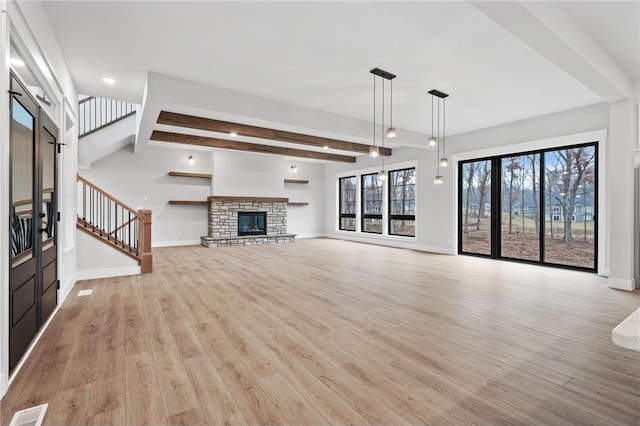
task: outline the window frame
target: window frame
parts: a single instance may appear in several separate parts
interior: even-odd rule
[[[360,222],[361,227],[359,231],[368,234],[383,235],[384,231],[383,227],[384,205],[384,184],[378,177],[378,171],[373,173],[360,174],[360,205],[361,209]],[[365,194],[366,190],[365,183],[365,177],[373,176],[378,182],[382,182],[381,187],[382,193],[379,201],[380,205],[380,214],[365,213]],[[381,226],[380,232],[370,231],[366,231],[364,227],[365,219],[379,219]]]
[[[405,238],[415,238],[416,221],[415,217],[416,199],[417,201],[416,187],[417,179],[415,166],[411,167],[407,167],[399,169],[390,170],[387,175],[388,206],[387,223],[388,235],[393,236],[397,236]],[[414,196],[413,200],[414,208],[414,215],[396,215],[392,214],[392,196],[391,183],[392,181],[391,174],[405,171],[407,170],[413,170],[414,174],[414,181],[413,185],[414,189]],[[414,235],[409,235],[397,234],[391,232],[392,228],[391,223],[392,220],[414,221]],[[407,207],[403,204],[403,213]]]
[[[338,205],[338,230],[342,231],[351,232],[357,232],[357,219],[355,222],[356,226],[352,229],[346,229],[342,227],[342,218],[349,218],[356,219],[357,215],[358,194],[357,187],[358,180],[356,175],[352,175],[338,178],[338,192],[339,196]],[[355,179],[355,185],[353,191],[355,192],[354,209],[355,213],[342,213],[343,197],[342,182],[348,179]]]

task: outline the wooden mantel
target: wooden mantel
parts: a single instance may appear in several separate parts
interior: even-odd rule
[[[239,201],[262,202],[277,202],[286,203],[290,200],[288,198],[274,197],[262,197],[240,196],[209,196],[207,200],[210,202],[213,201]]]

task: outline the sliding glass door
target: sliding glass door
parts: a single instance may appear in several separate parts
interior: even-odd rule
[[[491,255],[492,247],[491,216],[492,212],[491,191],[492,160],[480,160],[462,163],[460,167],[460,191],[459,195],[460,215],[460,236],[459,243],[465,253],[469,253],[485,255]]]
[[[595,264],[596,218],[596,163],[596,146],[582,146],[578,147],[545,152],[545,221],[544,256],[546,262],[557,264],[593,268]]]
[[[466,161],[459,163],[459,210],[458,214],[459,248],[460,253],[523,261],[595,271],[597,262],[597,143],[579,145]]]
[[[500,253],[501,257],[533,261],[540,261],[540,184],[539,180],[540,164],[540,154],[528,154],[519,156],[505,157],[501,159],[501,176],[502,180],[501,193],[501,240]]]

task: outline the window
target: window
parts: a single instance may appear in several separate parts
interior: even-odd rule
[[[586,206],[585,208],[585,212],[590,213],[592,212],[592,206]]]
[[[375,233],[382,234],[382,219],[383,197],[383,182],[378,179],[378,173],[361,175],[362,183],[361,187],[362,189],[362,232]]]
[[[588,214],[585,216],[585,220],[587,221],[591,221],[592,220],[592,216]]]
[[[389,234],[403,236],[415,236],[415,168],[389,171]]]
[[[339,230],[356,231],[356,176],[350,176],[350,177],[339,178]]]
[[[554,206],[553,208],[553,212],[555,213],[559,213],[560,211],[560,206]],[[556,220],[555,218],[554,220]]]
[[[572,215],[572,221],[575,222],[576,220],[576,216],[574,215]]]
[[[560,221],[560,216],[558,215],[553,215],[552,220],[556,222]]]

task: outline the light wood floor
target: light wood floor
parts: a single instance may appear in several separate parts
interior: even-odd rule
[[[16,409],[49,402],[45,424],[66,425],[97,424],[395,424],[523,424],[638,425],[640,420],[640,354],[613,346],[610,337],[611,329],[640,305],[640,294],[607,289],[606,280],[589,274],[467,257],[445,256],[319,238],[280,245],[208,249],[196,247],[154,249],[155,272],[148,275],[78,282],[2,402],[0,422],[6,425]],[[91,297],[77,297],[78,289],[94,289]]]

